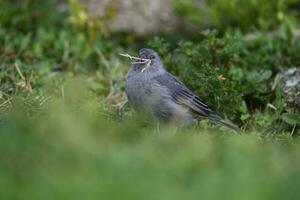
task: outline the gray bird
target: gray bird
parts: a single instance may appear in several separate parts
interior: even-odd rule
[[[138,59],[133,62],[132,66],[127,75],[125,88],[129,103],[137,112],[149,115],[161,121],[168,122],[174,122],[188,123],[198,117],[203,117],[224,125],[235,130],[240,130],[237,126],[227,121],[226,121],[204,103],[201,98],[200,98],[192,92],[181,82],[171,74],[165,70],[158,55],[153,49],[140,49]],[[144,62],[146,58],[150,62]]]

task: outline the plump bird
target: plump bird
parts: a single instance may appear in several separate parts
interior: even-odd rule
[[[198,117],[203,117],[212,120],[212,121],[226,126],[235,130],[240,130],[237,126],[227,121],[226,121],[204,103],[201,98],[200,98],[191,91],[181,82],[175,77],[164,69],[163,65],[158,55],[153,49],[140,49],[138,58],[133,63],[127,75],[125,88],[129,103],[137,112],[148,115],[165,122],[172,122],[189,123],[194,119]]]

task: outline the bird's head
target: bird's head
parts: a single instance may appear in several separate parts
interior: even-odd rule
[[[144,65],[143,67],[155,66],[159,67],[161,66],[161,62],[159,57],[157,53],[154,50],[150,49],[144,48],[139,51],[139,55],[137,56],[142,60],[138,60],[138,63]]]

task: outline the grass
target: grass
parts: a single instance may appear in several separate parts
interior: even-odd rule
[[[129,121],[120,123],[104,120],[96,113],[84,111],[79,113],[60,102],[56,102],[42,115],[33,119],[20,115],[19,111],[12,118],[0,126],[1,153],[1,194],[3,199],[80,199],[84,198],[93,199],[103,198],[116,199],[192,199],[196,198],[213,199],[280,199],[284,198],[293,199],[298,197],[299,152],[299,143],[290,136],[270,140],[261,138],[255,133],[249,133],[245,135],[222,134],[215,130],[206,130],[195,128],[180,130],[169,127],[162,128],[160,132],[155,129],[139,127],[136,123]]]
[[[103,115],[92,109],[75,110],[69,102],[58,101],[51,104],[43,113],[35,117],[22,116],[19,109],[14,113],[0,127],[1,155],[1,196],[5,199],[80,199],[84,198],[93,199],[103,198],[116,199],[184,199],[193,199],[197,197],[207,199],[277,199],[298,197],[297,191],[299,168],[300,161],[298,155],[300,151],[298,141],[287,135],[273,139],[262,138],[256,133],[250,133],[241,135],[227,134],[211,128],[206,130],[193,127],[181,130],[173,127],[162,127],[160,132],[153,128],[141,127],[133,121],[125,121],[121,123],[104,119]],[[85,101],[84,107],[91,103]]]
[[[37,9],[36,4],[29,0],[14,6],[7,1],[0,1],[0,23],[0,146],[0,199],[196,199],[299,199],[298,186],[300,182],[299,135],[300,131],[297,119],[300,115],[296,108],[286,104],[284,96],[280,92],[279,87],[272,89],[274,78],[278,72],[299,65],[300,39],[290,32],[299,26],[283,20],[272,25],[272,36],[263,28],[257,27],[249,40],[248,26],[243,23],[241,29],[234,27],[218,31],[205,31],[200,34],[183,36],[177,33],[162,33],[145,37],[137,37],[129,33],[111,33],[71,23],[68,19],[69,14],[55,12],[52,4],[46,1]],[[198,121],[189,127],[165,126],[146,121],[135,115],[127,104],[124,92],[124,78],[130,66],[130,61],[120,56],[120,52],[136,56],[138,49],[145,46],[152,47],[160,53],[168,70],[175,74],[214,108],[224,116],[243,127],[241,134],[235,134],[227,129],[204,121]],[[213,6],[224,9],[225,4],[218,7],[216,0]]]
[[[300,151],[298,138],[287,133],[275,134],[267,134],[257,131],[248,131],[241,134],[234,134],[225,129],[215,127],[204,122],[188,128],[162,127],[158,130],[155,125],[147,124],[135,119],[128,107],[120,109],[109,106],[104,100],[85,86],[85,81],[77,80],[65,82],[63,89],[59,88],[52,94],[45,93],[43,98],[37,99],[30,94],[26,97],[12,97],[12,107],[6,112],[2,112],[2,120],[0,124],[0,149],[3,154],[0,159],[0,177],[1,199],[96,199],[100,198],[109,199],[192,199],[196,197],[206,199],[280,199],[284,198],[298,199],[298,192],[300,161],[298,156]]]

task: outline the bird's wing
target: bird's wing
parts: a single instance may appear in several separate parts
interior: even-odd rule
[[[171,74],[167,72],[163,74],[155,77],[155,79],[159,84],[164,86],[167,87],[173,100],[178,104],[182,105],[188,108],[194,113],[204,117],[209,117],[209,118],[213,117],[217,119],[221,119],[221,117],[219,116],[204,103],[201,98],[191,92],[187,87]]]
[[[167,72],[163,74],[155,77],[155,80],[161,85],[167,87],[173,100],[178,104],[182,105],[186,107],[193,113],[200,116],[208,118],[218,123],[226,126],[235,130],[235,131],[239,131],[240,129],[235,125],[230,122],[225,120],[221,117],[204,103],[201,98],[191,92],[187,87],[171,74]]]

